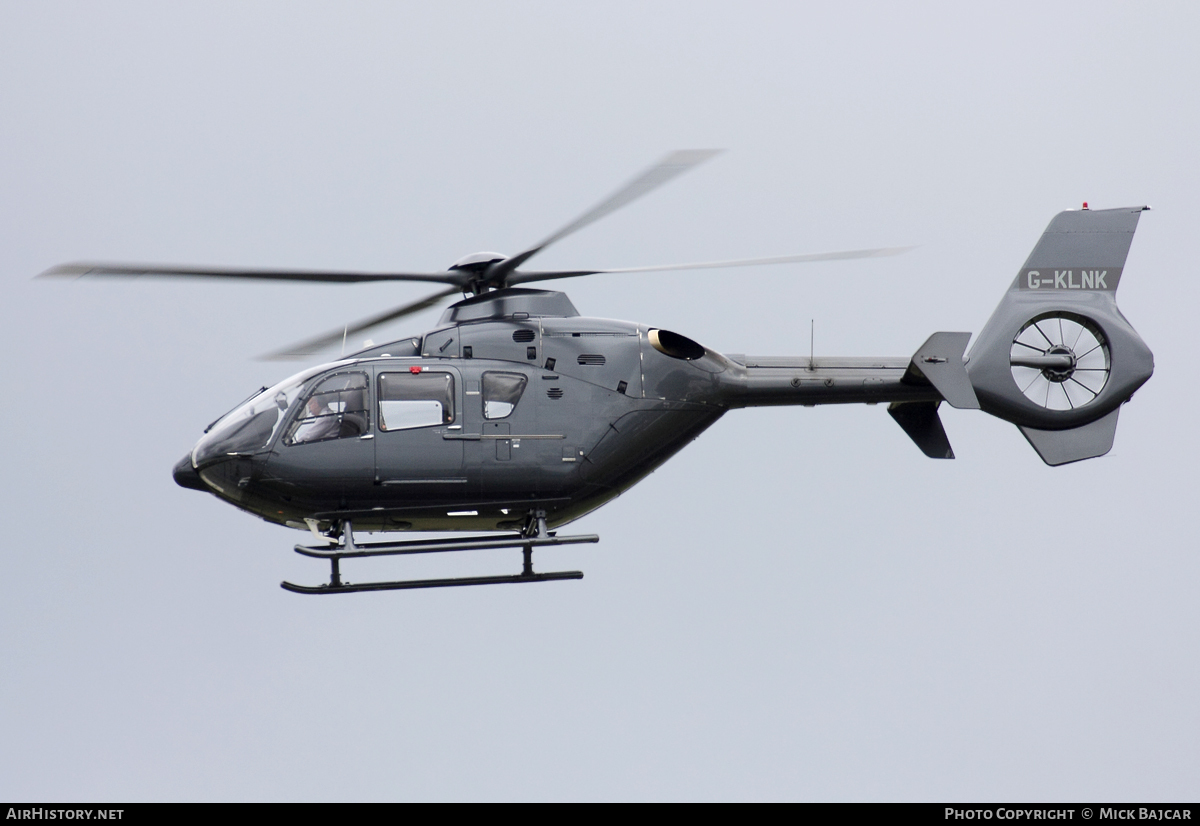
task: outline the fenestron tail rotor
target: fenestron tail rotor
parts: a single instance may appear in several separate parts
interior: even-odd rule
[[[1053,410],[1072,410],[1086,406],[1098,397],[1108,380],[1111,369],[1109,348],[1102,332],[1092,321],[1080,315],[1065,313],[1049,313],[1030,319],[1014,339],[1010,353],[1010,363],[1013,379],[1026,398],[1041,407]]]

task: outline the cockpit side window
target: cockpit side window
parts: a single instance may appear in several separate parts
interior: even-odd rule
[[[360,436],[369,431],[369,410],[367,402],[368,381],[365,372],[348,372],[333,375],[322,380],[311,391],[285,437],[285,444],[297,444]]]
[[[485,372],[482,377],[482,401],[484,418],[490,420],[506,418],[511,414],[519,400],[527,384],[527,378],[524,374],[501,372]]]
[[[379,404],[379,427],[382,432],[427,427],[454,422],[454,379],[450,373],[438,372],[398,373],[381,373],[378,378]]]

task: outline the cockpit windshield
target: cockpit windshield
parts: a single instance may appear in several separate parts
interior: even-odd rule
[[[270,443],[284,420],[289,409],[300,395],[306,383],[315,376],[328,370],[337,364],[324,364],[299,373],[258,394],[219,420],[200,441],[192,451],[192,465],[198,468],[201,464],[216,457],[258,450]]]

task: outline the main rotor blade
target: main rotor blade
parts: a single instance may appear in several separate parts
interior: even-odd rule
[[[509,285],[595,274],[605,274],[721,268],[792,263],[803,263],[894,256],[916,248],[911,246],[905,247],[879,248],[749,259],[715,261],[622,268],[565,271],[527,272],[514,272],[508,279]]]
[[[460,285],[467,283],[462,274],[453,272],[425,273],[376,273],[349,271],[337,271],[239,268],[90,262],[78,262],[55,266],[41,273],[38,277],[80,277],[87,276],[228,278],[343,283],[391,281],[418,281],[446,283]]]
[[[418,300],[307,340],[293,344],[280,350],[261,356],[262,360],[283,360],[307,357],[315,354],[326,347],[343,340],[351,335],[356,335],[372,328],[405,316],[416,313],[436,304],[445,298],[460,292],[460,287],[451,287]]]
[[[513,272],[523,263],[550,245],[619,209],[718,154],[723,150],[675,150],[570,223],[555,232],[532,247],[498,264],[493,272],[500,275]]]

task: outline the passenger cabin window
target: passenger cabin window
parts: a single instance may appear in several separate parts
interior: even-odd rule
[[[527,384],[527,378],[524,374],[501,372],[484,372],[482,379],[482,393],[483,413],[485,419],[503,419],[511,414],[520,398]]]
[[[365,373],[352,372],[333,375],[319,382],[307,397],[300,412],[285,437],[285,444],[296,444],[359,436],[368,432],[369,420],[367,397],[368,380]]]
[[[454,420],[454,377],[448,373],[432,372],[406,373],[383,373],[379,375],[379,426],[381,430],[390,431],[418,428],[450,423]]]

